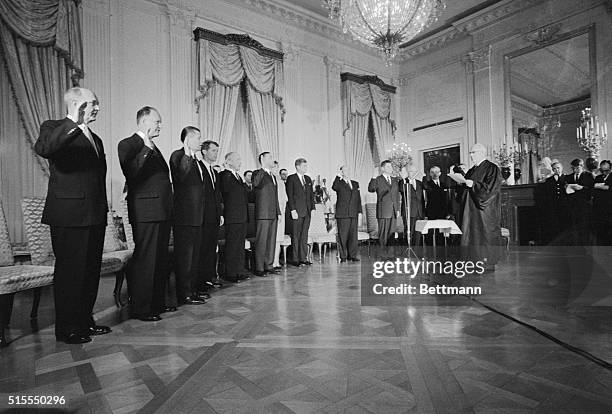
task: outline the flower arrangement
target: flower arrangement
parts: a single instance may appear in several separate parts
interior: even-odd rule
[[[411,148],[405,143],[394,143],[391,149],[387,150],[388,158],[391,162],[393,169],[393,174],[399,177],[401,169],[409,165],[411,165],[412,161]]]
[[[493,150],[493,154],[495,158],[502,167],[507,167],[512,164],[521,165],[523,158],[523,154],[519,151],[514,150],[513,148],[509,147],[505,144],[500,147],[499,151]]]

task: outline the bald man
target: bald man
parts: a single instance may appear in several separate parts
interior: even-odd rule
[[[105,182],[107,168],[102,140],[88,128],[95,121],[100,108],[97,97],[92,91],[82,88],[71,88],[65,94],[64,99],[67,110],[66,119],[45,121],[41,126],[39,137],[34,148],[38,155],[49,160],[50,173],[47,197],[41,222],[50,226],[52,245],[55,257],[54,284],[55,314],[55,339],[71,344],[91,342],[90,336],[110,333],[110,328],[96,325],[92,316],[93,308],[97,297],[108,207]]]
[[[473,165],[467,172],[464,177],[456,173],[448,174],[451,178],[457,181],[464,189],[461,202],[462,218],[461,231],[462,229],[461,246],[465,247],[473,260],[480,261],[486,260],[486,271],[494,271],[501,239],[501,187],[502,179],[499,167],[486,159],[487,149],[483,144],[474,144],[470,150],[470,157]]]

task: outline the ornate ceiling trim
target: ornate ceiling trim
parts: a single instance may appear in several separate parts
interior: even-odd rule
[[[223,34],[198,27],[193,31],[195,40],[206,40],[226,45],[231,44],[248,47],[257,51],[260,55],[283,61],[283,53],[275,50],[264,47],[261,43],[252,38],[248,35],[244,34]]]
[[[366,83],[375,85],[379,87],[383,90],[395,94],[397,87],[387,84],[381,79],[374,75],[359,75],[347,72],[343,72],[340,76],[342,82],[346,81],[350,81],[362,84]]]

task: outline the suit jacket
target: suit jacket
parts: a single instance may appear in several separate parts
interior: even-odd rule
[[[570,202],[577,202],[586,203],[590,202],[592,193],[592,189],[595,182],[593,175],[589,172],[583,171],[579,176],[577,181],[575,180],[574,173],[572,173],[565,175],[565,182],[568,184],[577,184],[581,185],[585,188],[572,194],[567,195]]]
[[[174,225],[197,226],[201,226],[204,221],[204,210],[205,202],[203,180],[195,158],[186,155],[184,149],[182,148],[172,153],[170,159],[170,167],[174,191]]]
[[[400,211],[400,196],[398,183],[398,179],[395,177],[391,177],[391,184],[389,184],[382,174],[370,180],[368,187],[368,192],[376,192],[377,198],[376,218],[390,218],[395,217],[396,212]]]
[[[224,208],[223,213],[225,223],[232,224],[247,223],[248,219],[248,189],[246,184],[241,177],[239,181],[231,171],[226,169],[220,173],[219,180],[223,201]]]
[[[444,219],[451,214],[450,195],[450,184],[446,176],[441,176],[439,179],[439,185],[436,184],[433,179],[429,178],[423,181],[423,187],[427,197],[425,215],[430,219]]]
[[[566,189],[565,191],[566,183],[566,179],[564,175],[559,176],[558,180],[555,180],[554,175],[549,177],[545,181],[545,200],[543,200],[545,204],[544,208],[547,209],[563,207],[566,205],[567,198]]]
[[[261,168],[253,172],[252,181],[255,204],[255,219],[266,219],[270,220],[277,219],[281,212],[278,201],[278,189],[271,175]]]
[[[291,211],[296,210],[298,214],[298,217],[305,217],[309,215],[311,211],[315,209],[314,199],[313,184],[311,178],[304,174],[304,186],[303,186],[297,173],[287,176],[286,187],[286,193],[288,198],[287,203],[287,210],[291,215]]]
[[[204,163],[202,163],[204,182],[203,180],[204,188],[204,223],[214,223],[218,225],[220,224],[220,217],[223,213],[222,195],[219,180],[219,173],[212,169],[207,168]],[[213,174],[211,177],[211,169]]]
[[[593,192],[593,207],[594,219],[600,221],[602,220],[608,222],[608,223],[612,221],[612,174],[608,174],[608,176],[604,179],[603,175],[600,175],[595,178],[595,183],[603,183],[609,187],[608,190],[594,189]]]
[[[106,174],[107,168],[103,144],[100,138],[92,132],[92,136],[96,145],[99,156],[89,140],[75,122],[67,118],[59,120],[52,120],[46,121],[41,125],[39,137],[36,142],[34,148],[38,155],[49,160],[50,175],[46,200],[41,222],[52,226],[73,227],[80,227],[106,224],[107,219],[108,205],[106,191]]]
[[[337,197],[335,215],[336,218],[357,218],[359,213],[362,213],[362,209],[359,185],[358,181],[351,180],[351,186],[344,180],[337,176],[336,177],[332,185],[332,189],[337,193]]]
[[[172,220],[173,200],[172,188],[169,177],[169,168],[161,152],[157,149],[151,149],[145,145],[143,140],[137,133],[122,140],[118,143],[118,154],[122,171],[126,179],[127,191],[128,213],[130,222],[156,222]]]
[[[423,193],[424,189],[423,184],[420,180],[416,180],[416,191],[409,182],[407,186],[409,190],[410,200],[410,218],[420,218],[424,217],[424,200]],[[400,192],[402,196],[402,216],[405,216],[406,212],[406,206],[405,202],[407,198],[405,194],[406,182],[409,180],[405,180],[401,179],[399,183],[400,187]]]

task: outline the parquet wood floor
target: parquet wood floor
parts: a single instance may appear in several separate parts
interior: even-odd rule
[[[367,307],[360,305],[360,263],[338,264],[329,257],[306,268],[287,268],[278,276],[254,279],[216,291],[206,305],[179,308],[179,312],[164,314],[161,322],[148,323],[132,320],[109,305],[96,314],[99,322],[112,325],[113,333],[95,338],[91,344],[69,345],[55,342],[52,325],[32,334],[25,331],[9,347],[0,351],[0,410],[8,408],[8,395],[65,395],[70,411],[98,413],[419,413],[612,413],[612,373],[539,335],[463,297],[458,305]],[[556,276],[541,253],[512,251],[484,281],[481,301],[612,362],[612,302],[604,287],[611,288],[609,258],[602,257],[583,272],[601,272],[600,278],[589,278],[579,292],[598,291],[597,303],[587,303],[583,295],[574,295],[581,282]],[[100,295],[110,295],[111,284],[103,283]]]

